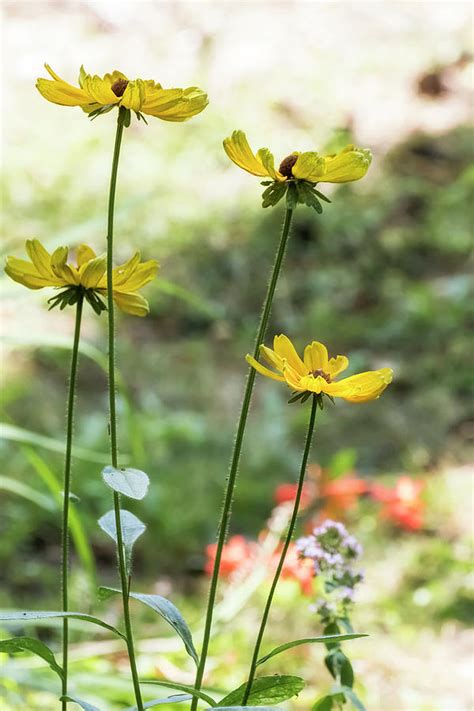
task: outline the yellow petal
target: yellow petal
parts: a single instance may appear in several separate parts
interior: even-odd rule
[[[55,278],[51,268],[51,255],[37,239],[36,239],[26,241],[26,250],[34,266],[41,275],[48,278]]]
[[[204,110],[208,103],[208,97],[203,91],[196,87],[191,87],[184,89],[162,89],[161,85],[146,80],[145,85],[145,95],[141,110],[142,112],[167,121],[178,122],[186,121]]]
[[[335,383],[327,384],[324,391],[333,396],[339,397],[352,402],[363,402],[372,400],[378,398],[392,380],[393,372],[389,367],[375,371],[369,371],[349,377]]]
[[[304,357],[304,363],[308,371],[322,370],[327,373],[328,361],[328,353],[325,345],[316,341],[314,341],[305,348]]]
[[[300,385],[303,390],[312,392],[316,394],[320,394],[321,392],[325,392],[325,387],[327,384],[326,380],[320,376],[315,377],[308,375],[301,379]]]
[[[29,262],[25,260],[12,257],[7,257],[5,269],[6,274],[15,281],[31,289],[39,289],[50,286],[58,286],[62,285],[62,281],[58,279],[53,275],[51,277],[47,277],[39,273],[35,266]]]
[[[257,159],[262,163],[268,174],[272,178],[280,182],[284,182],[288,179],[279,172],[280,171],[275,170],[274,163],[274,157],[268,148],[260,148],[257,153]]]
[[[279,357],[286,360],[287,362],[298,374],[303,375],[307,374],[308,370],[296,351],[296,350],[291,341],[287,336],[282,334],[274,337],[274,351]]]
[[[106,270],[107,263],[107,259],[106,255],[102,255],[91,260],[82,265],[79,270],[79,274],[80,282],[86,289],[91,288],[97,288]]]
[[[118,289],[124,285],[131,277],[140,262],[140,253],[138,250],[127,262],[113,269],[112,280],[114,288]]]
[[[120,101],[120,97],[116,96],[111,88],[110,80],[98,76],[84,75],[82,79],[84,91],[91,97],[90,100],[102,106],[117,103]]]
[[[304,383],[306,376],[302,377],[292,368],[286,364],[285,364],[283,368],[283,375],[286,382],[289,387],[293,390],[300,392],[305,392],[307,388]]]
[[[118,307],[124,312],[133,315],[143,317],[149,313],[149,305],[146,299],[142,296],[140,294],[120,292],[113,291],[113,298]]]
[[[144,83],[140,80],[136,80],[128,83],[121,100],[121,105],[136,112],[140,111],[142,106],[145,95],[145,88]]]
[[[67,247],[58,247],[51,256],[51,267],[54,274],[63,284],[67,285],[71,284],[76,286],[80,283],[78,271],[74,269],[67,263],[68,251]]]
[[[78,246],[76,253],[76,258],[77,266],[80,267],[89,261],[96,258],[96,254],[92,248],[84,244]]]
[[[125,277],[119,286],[115,280],[113,282],[115,290],[130,292],[136,291],[154,279],[159,267],[157,260],[149,260],[136,266],[136,267],[126,279]]]
[[[285,378],[270,370],[264,366],[255,359],[251,355],[247,354],[246,357],[247,362],[258,372],[265,376],[278,381],[284,382]]]
[[[296,162],[292,168],[292,173],[295,178],[306,180],[310,182],[318,182],[326,169],[326,164],[325,159],[316,152],[304,152],[299,155]]]
[[[79,106],[90,103],[91,99],[88,93],[81,88],[75,87],[61,79],[46,63],[45,65],[46,69],[53,78],[53,80],[38,78],[36,86],[43,97],[52,102],[60,105],[71,106]]]
[[[248,143],[245,133],[239,130],[233,132],[231,137],[224,139],[223,143],[224,149],[230,159],[237,165],[251,174],[263,177],[270,176],[267,169],[263,165],[261,161],[253,153]]]
[[[326,372],[333,378],[340,373],[347,369],[349,362],[348,357],[339,355],[334,358],[330,358],[328,364]]]
[[[285,362],[281,357],[276,354],[273,350],[263,345],[260,345],[260,352],[262,357],[271,365],[278,370],[281,371]]]
[[[348,182],[358,180],[365,176],[372,160],[372,156],[370,150],[356,148],[350,145],[338,154],[334,156],[329,156],[325,158],[325,169],[324,174],[318,179],[322,182],[331,182],[335,183]]]

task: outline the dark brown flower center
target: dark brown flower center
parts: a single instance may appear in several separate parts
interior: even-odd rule
[[[296,155],[289,155],[282,160],[279,167],[279,172],[283,175],[288,178],[293,178],[292,168],[295,164],[297,160],[298,156]]]
[[[119,78],[112,84],[111,89],[116,96],[118,97],[122,97],[129,82],[125,79],[121,78]]]
[[[323,371],[322,369],[318,369],[313,371],[309,374],[312,374],[315,378],[319,376],[323,378],[327,383],[331,383],[331,376]]]

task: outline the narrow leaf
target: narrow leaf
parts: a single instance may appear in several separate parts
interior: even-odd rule
[[[122,531],[122,537],[126,558],[127,573],[130,574],[131,568],[132,552],[135,541],[143,534],[147,527],[133,514],[123,508],[120,512],[120,516]],[[102,530],[106,533],[117,543],[117,533],[115,517],[115,511],[111,510],[99,519],[98,523]]]
[[[251,692],[248,698],[249,703],[258,704],[275,704],[286,700],[294,696],[298,695],[305,685],[304,680],[297,676],[281,675],[272,675],[274,676],[256,677],[253,683]],[[219,701],[219,709],[223,705],[227,706],[242,703],[247,684],[246,682]]]
[[[264,208],[276,205],[283,197],[286,191],[287,187],[286,182],[273,182],[262,194],[262,207]]]
[[[107,466],[102,471],[102,476],[105,483],[115,491],[133,499],[141,500],[146,496],[149,484],[149,478],[146,473],[140,470],[131,468],[124,468],[118,469],[112,466]]]
[[[215,710],[224,711],[274,711],[273,707],[265,706],[249,706],[218,706],[214,707]]]
[[[310,185],[302,181],[298,181],[296,185],[297,185],[298,194],[298,198],[300,202],[314,209],[320,214],[322,213],[322,206]]]
[[[159,595],[143,594],[130,592],[129,596],[143,603],[153,610],[165,620],[177,633],[183,641],[187,652],[192,657],[197,665],[199,661],[198,656],[194,646],[191,633],[187,624],[176,606],[169,600]],[[115,594],[122,594],[119,589],[104,587],[100,587],[99,592],[102,600]]]
[[[44,620],[60,618],[69,618],[82,620],[102,627],[112,632],[125,640],[125,637],[118,629],[98,618],[87,614],[74,612],[26,611],[10,611],[4,612],[0,611],[0,621],[8,622],[11,621],[33,622],[36,620]]]
[[[257,665],[262,664],[272,657],[291,648],[305,644],[324,643],[322,644],[332,643],[336,643],[353,639],[367,637],[367,634],[357,634],[341,634],[327,635],[316,637],[299,639],[286,643],[275,648],[269,653],[258,660]]]
[[[46,661],[52,670],[62,679],[63,677],[63,671],[56,661],[54,654],[49,647],[39,640],[31,637],[15,637],[15,638],[0,640],[0,652],[3,652],[12,654],[25,651],[29,651]]]
[[[77,697],[69,695],[60,697],[60,700],[71,701],[75,703],[81,707],[85,711],[101,711],[97,707]]]
[[[140,680],[140,684],[157,685],[162,687],[167,688],[175,689],[187,692],[191,697],[196,697],[205,701],[211,705],[211,707],[214,707],[216,702],[209,696],[200,690],[198,691],[193,687],[189,685],[161,680],[153,679],[155,680]]]

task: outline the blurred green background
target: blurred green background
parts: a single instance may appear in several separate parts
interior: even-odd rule
[[[366,546],[367,585],[354,626],[373,635],[367,643],[353,643],[355,666],[369,708],[391,711],[468,711],[472,702],[469,687],[469,546],[472,492],[468,445],[472,439],[472,311],[470,269],[473,188],[472,67],[469,46],[472,13],[468,3],[218,2],[4,2],[3,157],[4,254],[23,256],[25,238],[37,237],[49,248],[86,242],[100,252],[105,249],[106,205],[114,127],[113,112],[90,123],[82,112],[46,103],[33,87],[44,61],[73,84],[81,64],[93,74],[117,69],[171,86],[199,85],[210,93],[207,111],[186,124],[134,123],[126,132],[120,169],[116,224],[117,260],[126,260],[134,249],[161,262],[159,278],[145,289],[152,313],[144,320],[119,315],[118,367],[124,383],[119,398],[121,450],[126,461],[150,474],[152,490],[144,502],[127,504],[149,527],[136,549],[136,589],[160,591],[178,601],[197,630],[206,601],[205,546],[214,539],[246,370],[244,354],[250,351],[283,216],[283,206],[261,210],[259,181],[228,162],[221,141],[236,128],[245,129],[252,147],[269,146],[278,160],[294,150],[335,151],[350,142],[373,149],[374,163],[363,182],[325,190],[332,200],[321,217],[303,207],[298,208],[268,333],[287,333],[300,348],[315,338],[351,358],[351,371],[390,366],[395,380],[380,401],[360,406],[340,403],[321,414],[312,460],[325,468],[339,451],[348,449],[360,475],[385,481],[403,473],[425,481],[426,519],[422,532],[404,533],[384,525],[371,509],[349,514],[349,522]],[[0,561],[1,607],[56,608],[59,559],[57,493],[61,473],[66,391],[74,313],[45,310],[50,293],[29,291],[2,276],[2,401]],[[75,605],[100,611],[90,584],[92,547],[101,583],[115,581],[114,552],[95,522],[112,504],[100,478],[101,463],[107,463],[106,320],[86,311],[75,432],[74,492],[81,498],[76,508],[86,533],[73,567]],[[286,405],[288,393],[273,382],[257,380],[235,502],[232,531],[256,539],[272,509],[274,487],[295,478],[304,434],[306,407]],[[79,628],[76,648],[78,689],[95,673],[100,676],[106,709],[131,704],[125,660],[110,643]],[[222,687],[241,684],[264,592],[258,590],[237,618],[222,627],[209,665]],[[6,662],[5,708],[52,709],[53,675],[26,657]],[[138,619],[143,671],[191,683],[193,670],[169,637],[153,646],[154,634],[167,635],[147,614]],[[270,635],[275,642],[319,631],[308,602],[290,582],[282,584]],[[316,649],[303,658],[310,690],[286,708],[308,709],[329,684]],[[57,645],[57,636],[42,629],[43,638]],[[168,642],[173,664],[162,652]],[[291,662],[300,671],[302,653]]]

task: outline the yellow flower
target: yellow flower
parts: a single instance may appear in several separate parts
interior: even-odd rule
[[[136,79],[131,81],[119,71],[105,74],[102,78],[96,75],[88,75],[81,66],[77,87],[66,82],[57,75],[48,64],[44,64],[52,79],[39,78],[36,85],[43,97],[54,103],[65,106],[78,106],[89,114],[105,113],[116,106],[134,111],[139,119],[144,113],[168,121],[179,122],[186,121],[202,111],[208,104],[207,95],[197,87],[163,89],[161,85],[151,80]]]
[[[334,379],[348,367],[349,361],[346,356],[328,357],[328,351],[322,343],[314,341],[305,348],[303,360],[297,353],[291,341],[284,335],[275,336],[273,350],[263,345],[260,347],[262,356],[277,372],[264,366],[248,354],[246,360],[261,374],[287,384],[292,390],[303,395],[313,393],[320,396],[325,394],[331,398],[339,397],[351,402],[364,402],[378,398],[392,380],[392,369],[386,368],[362,373],[338,380]]]
[[[364,177],[370,165],[372,156],[370,150],[358,148],[351,144],[346,146],[340,153],[323,156],[315,152],[293,152],[282,160],[277,170],[274,165],[274,157],[268,148],[260,148],[255,155],[249,146],[245,133],[238,130],[233,132],[231,137],[225,138],[223,144],[228,157],[237,165],[251,174],[281,182],[293,179],[302,180],[315,184],[321,182],[337,183],[355,181]]]
[[[51,299],[51,308],[58,305],[62,309],[77,302],[81,293],[98,314],[106,308],[102,298],[107,292],[106,255],[97,256],[89,246],[82,244],[76,249],[76,265],[68,263],[68,247],[58,247],[51,255],[37,239],[26,240],[26,251],[31,261],[9,256],[4,270],[12,279],[31,289],[40,289],[46,287],[54,287],[62,291]],[[150,310],[145,298],[136,292],[155,277],[158,267],[156,260],[140,262],[140,253],[136,252],[129,261],[113,270],[113,298],[118,307],[124,312],[138,316],[146,316]]]

